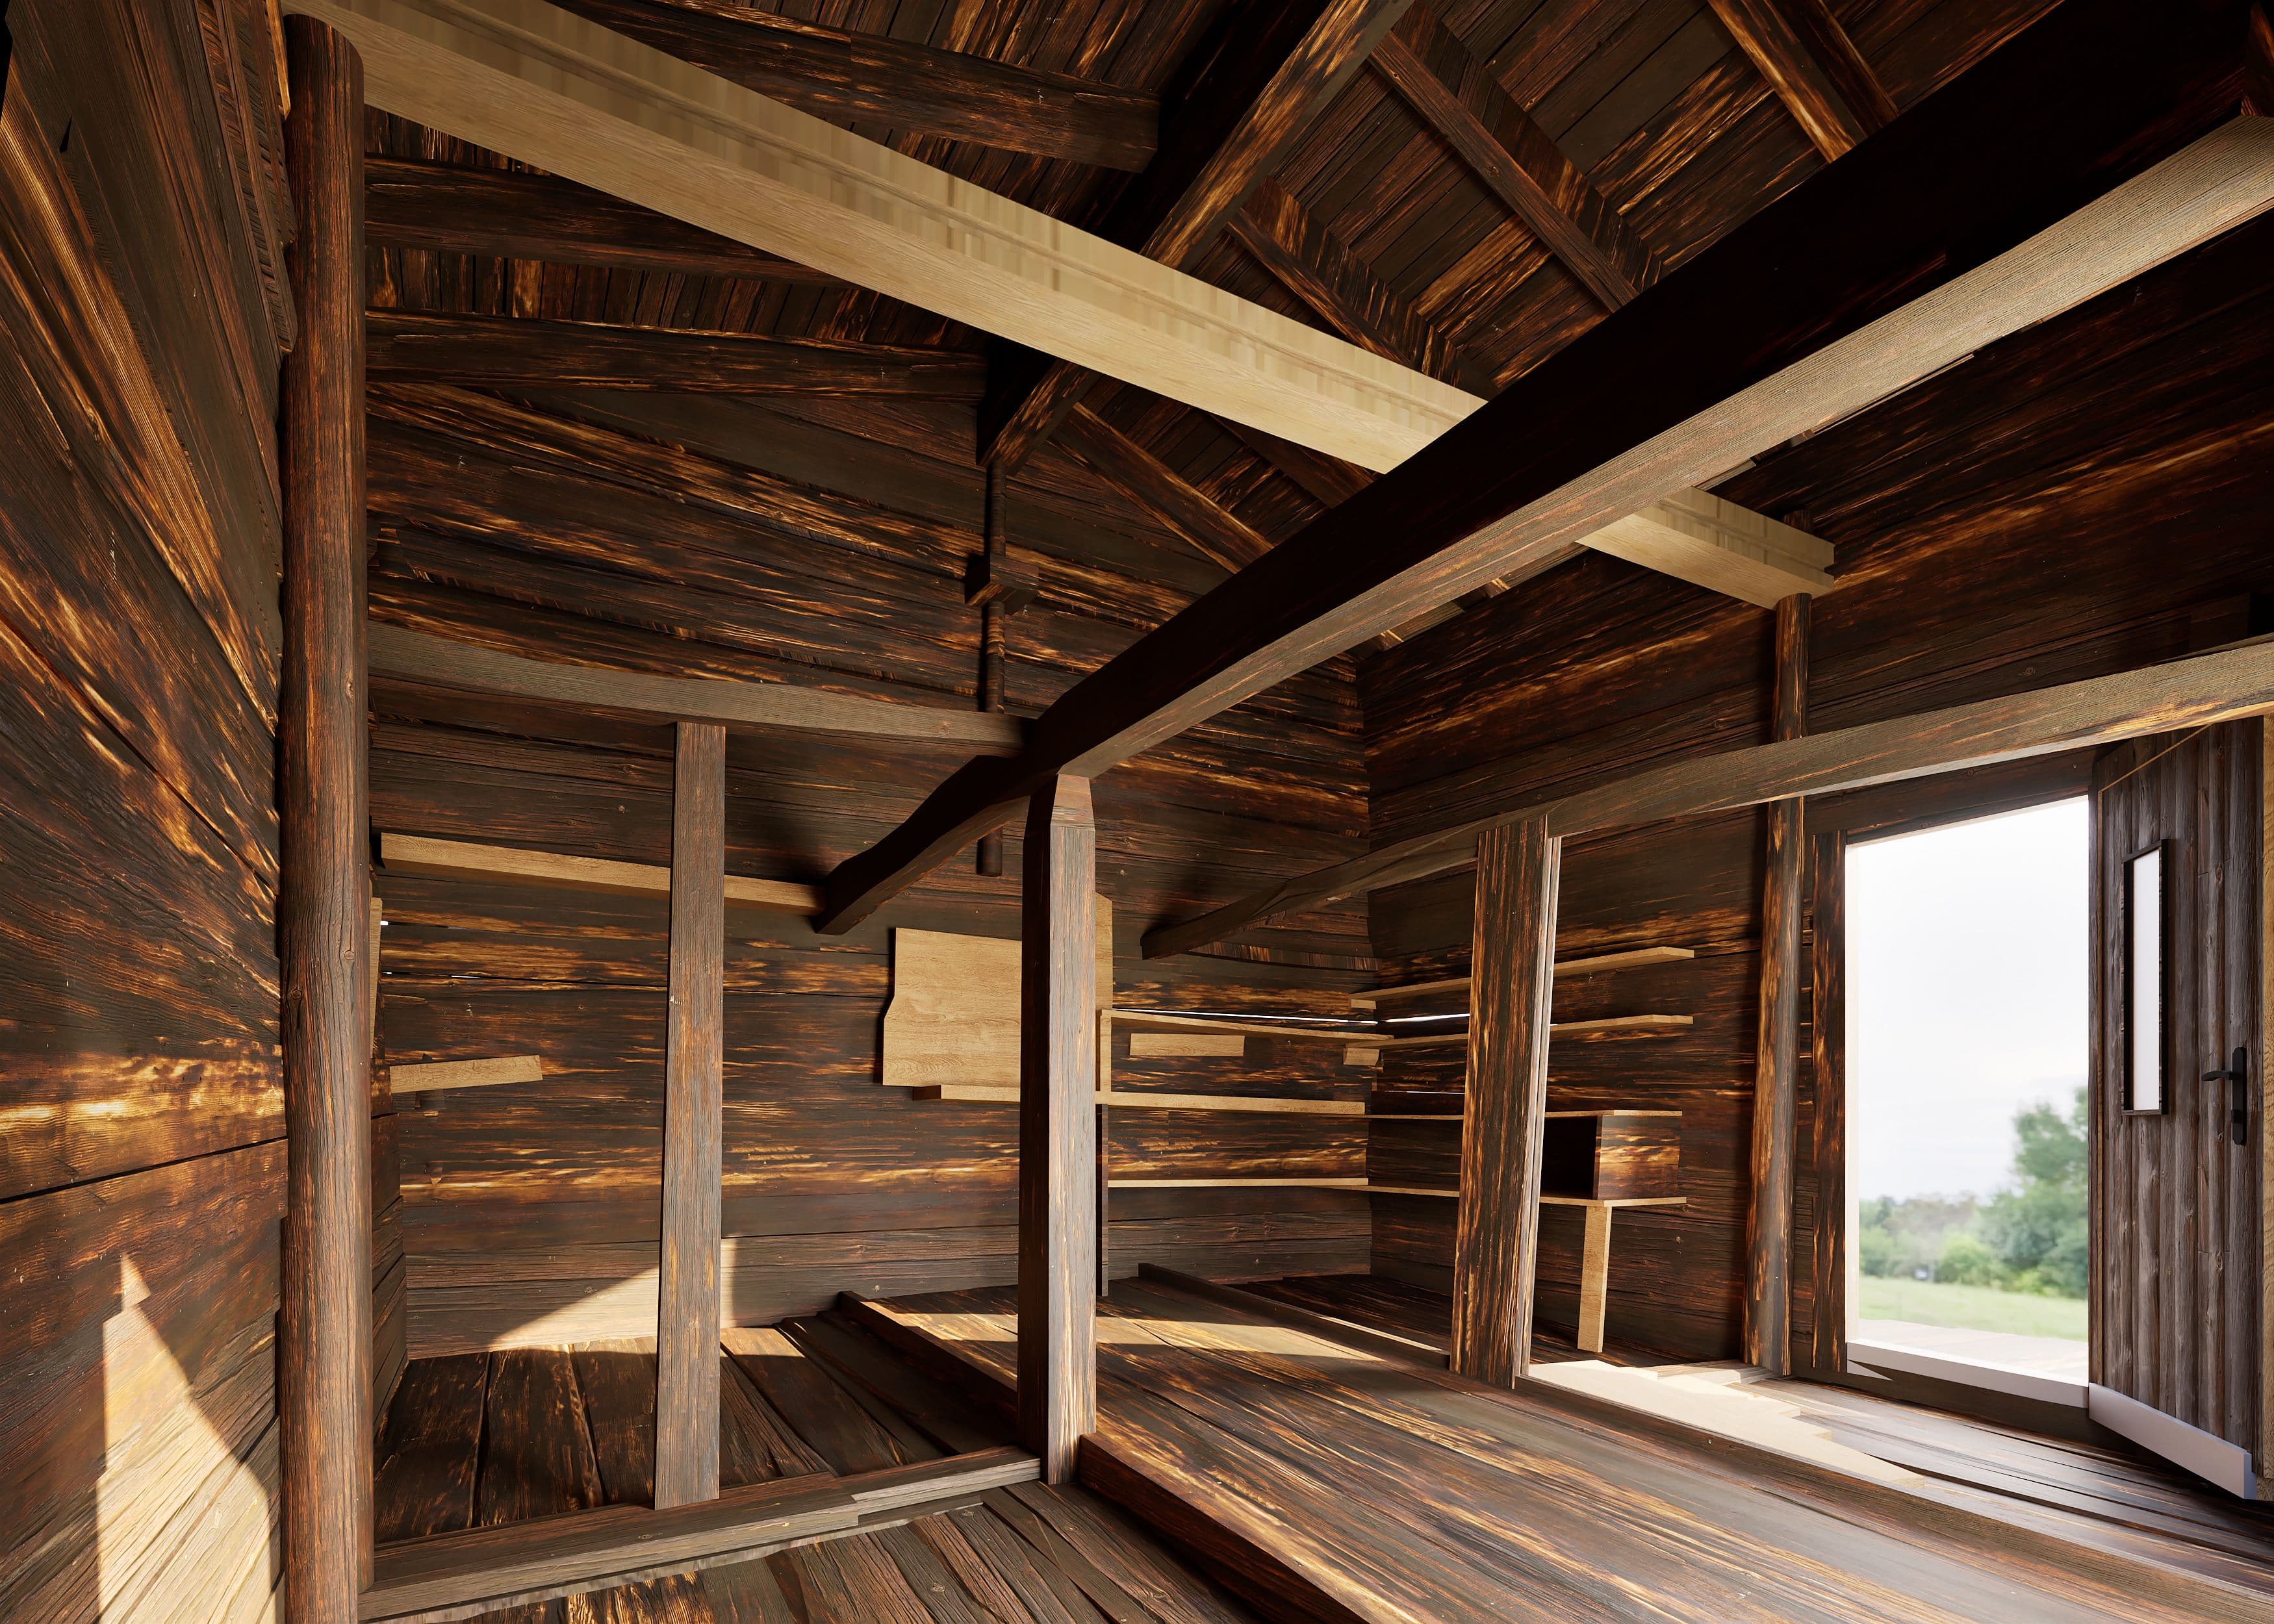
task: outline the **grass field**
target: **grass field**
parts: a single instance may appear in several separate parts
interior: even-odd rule
[[[1860,1318],[1903,1320],[1920,1324],[2084,1341],[2087,1336],[2087,1304],[2083,1300],[2009,1293],[1990,1288],[1914,1281],[1865,1275],[1860,1279],[1861,1295],[1856,1312]]]

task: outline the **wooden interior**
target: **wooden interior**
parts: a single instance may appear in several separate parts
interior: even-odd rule
[[[0,20],[0,1619],[1239,1624],[1251,1619],[2253,1619],[2273,1597],[2274,1166],[2262,1093],[2274,804],[2274,21],[2247,0],[8,0]],[[1850,1361],[1844,843],[2082,793],[2094,800],[2091,1381],[2059,1402]],[[2157,841],[2172,855],[2166,1113],[2122,1113],[2122,860]]]

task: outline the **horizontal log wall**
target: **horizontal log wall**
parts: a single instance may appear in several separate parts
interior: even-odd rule
[[[275,425],[278,357],[292,325],[281,274],[285,218],[273,49],[261,0],[15,0],[5,20],[12,48],[0,146],[0,985],[7,989],[0,1044],[0,1361],[9,1393],[0,1420],[0,1617],[223,1621],[274,1616],[278,1474],[275,1334],[284,1176],[275,944],[278,499]]]
[[[1811,724],[1824,731],[2154,663],[2265,629],[2274,581],[2263,517],[2274,489],[2274,305],[2261,273],[2274,227],[2261,222],[2037,331],[2019,335],[1874,410],[1771,455],[1718,492],[1773,516],[1804,510],[1811,530],[1838,545],[1840,588],[1815,602]],[[1506,806],[1615,779],[1647,764],[1762,742],[1769,735],[1770,616],[1595,557],[1490,602],[1360,666],[1375,840],[1409,837]],[[1556,1018],[1659,1011],[1694,1014],[1698,1024],[1677,1039],[1554,1049],[1549,1109],[1638,1106],[1682,1109],[1684,1209],[1621,1214],[1612,1251],[1608,1332],[1691,1357],[1736,1357],[1739,1348],[1758,971],[1760,814],[1746,813],[1595,837],[1567,845],[1559,951],[1563,956],[1660,943],[1697,948],[1695,961],[1558,984]],[[1810,806],[1811,829],[1882,827],[2082,790],[2082,763],[2054,758],[1942,784],[1896,785]],[[1472,879],[1462,873],[1374,894],[1370,919],[1387,980],[1420,980],[1465,969]],[[1447,1204],[1376,1197],[1375,1267],[1442,1284],[1451,1260]],[[1376,1124],[1369,1155],[1374,1177],[1442,1184],[1457,1156],[1454,1129]],[[1568,1327],[1576,1311],[1579,1223],[1551,1214],[1542,1230],[1540,1317]],[[1795,1256],[1807,1256],[1815,1222],[1814,1086],[1803,1036]],[[1443,1101],[1460,1081],[1457,1061],[1391,1055],[1382,1089]],[[1813,1323],[1814,1282],[1795,1278],[1794,1323]]]
[[[962,561],[981,545],[979,479],[951,455],[970,426],[935,402],[553,395],[523,402],[440,387],[382,385],[372,395],[373,612],[380,618],[546,658],[803,683],[915,704],[969,709],[978,673],[979,615],[962,603]],[[661,1122],[666,921],[662,903],[384,875],[383,1047],[391,1063],[538,1053],[544,1081],[402,1102],[402,1215],[410,1355],[651,1330]],[[894,925],[1015,936],[1020,839],[1011,833],[1000,878],[980,878],[968,858],[852,936],[818,938],[802,919],[729,911],[724,1071],[725,1315],[747,1325],[817,1310],[844,1288],[879,1293],[1006,1283],[1015,1277],[1015,1109],[915,1100],[877,1081]],[[1148,965],[1135,949],[1148,925],[1357,848],[1365,819],[1356,699],[1344,663],[1294,681],[1096,784],[1099,884],[1115,910],[1118,1003],[1337,1016],[1371,974],[1361,908],[1250,933],[1216,956]],[[384,681],[376,689],[373,806],[383,829],[657,863],[668,861],[670,759],[666,731]],[[1007,623],[1007,709],[1028,715],[1221,571],[1048,452],[1012,491],[1010,538],[1035,557],[1041,597]],[[809,883],[895,825],[962,756],[931,746],[772,732],[728,740],[728,871]],[[1117,1275],[1148,1261],[1237,1278],[1365,1267],[1369,1222],[1363,1197],[1320,1192],[1117,1192],[1107,1251]],[[1362,1174],[1364,1127],[1347,1119],[1115,1110],[1109,1147],[1116,1177]],[[1239,1058],[1132,1059],[1120,1037],[1116,1087],[1362,1099],[1367,1077],[1329,1048],[1256,1040]]]

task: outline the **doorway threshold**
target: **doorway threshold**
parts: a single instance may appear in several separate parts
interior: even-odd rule
[[[2061,1339],[1933,1326],[1902,1320],[1859,1320],[1849,1343],[1849,1365],[1870,1371],[1893,1371],[1972,1386],[2014,1396],[2082,1409],[2087,1406],[2090,1385],[2087,1345]]]

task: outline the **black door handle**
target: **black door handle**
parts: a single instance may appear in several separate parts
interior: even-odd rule
[[[2248,1144],[2248,1068],[2249,1052],[2247,1047],[2238,1046],[2233,1049],[2230,1067],[2202,1072],[2202,1080],[2207,1082],[2225,1080],[2233,1084],[2235,1092],[2231,1117],[2233,1143],[2239,1146]]]

